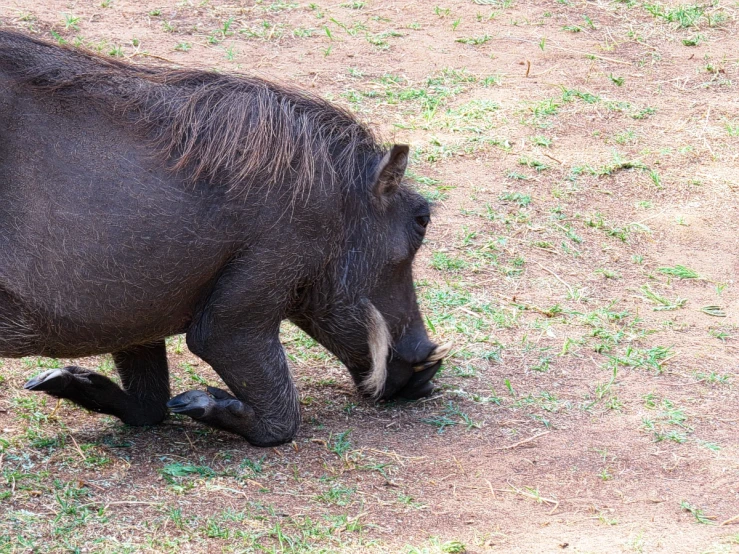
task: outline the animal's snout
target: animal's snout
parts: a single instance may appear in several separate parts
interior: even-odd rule
[[[414,372],[421,372],[431,367],[446,357],[452,349],[453,344],[450,342],[443,345],[436,346],[422,363],[414,365]]]
[[[431,380],[436,374],[441,366],[442,360],[448,355],[452,348],[452,342],[439,346],[434,345],[423,362],[418,363],[413,365],[413,373],[407,383],[395,393],[395,396],[413,400],[427,396],[432,393],[434,386]]]

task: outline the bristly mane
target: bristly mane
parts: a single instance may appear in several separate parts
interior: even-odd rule
[[[312,95],[254,77],[227,75],[204,71],[140,67],[107,58],[82,50],[50,44],[15,32],[0,30],[0,69],[16,78],[22,86],[102,106],[115,115],[129,117],[144,130],[173,170],[182,171],[192,181],[204,179],[237,188],[257,183],[269,184],[290,181],[294,192],[307,190],[318,176],[331,182],[347,184],[360,177],[363,168],[382,154],[382,149],[372,132],[348,112]]]

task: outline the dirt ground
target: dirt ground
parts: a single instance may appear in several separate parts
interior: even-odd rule
[[[419,296],[432,336],[456,343],[431,397],[414,403],[373,404],[357,394],[342,366],[305,336],[286,325],[283,335],[303,404],[303,426],[294,444],[265,450],[178,417],[152,429],[127,428],[117,421],[21,390],[24,382],[44,368],[66,366],[70,361],[33,358],[0,361],[0,552],[598,552],[722,553],[739,551],[738,268],[739,7],[735,2],[457,0],[436,2],[375,0],[338,2],[147,0],[2,0],[0,24],[140,64],[169,65],[250,73],[304,87],[350,109],[375,127],[387,142],[408,142],[414,151],[408,179],[435,204],[429,235],[415,266]],[[168,343],[175,393],[220,382],[213,372],[185,349],[182,337]],[[102,356],[76,362],[109,374],[112,361]]]

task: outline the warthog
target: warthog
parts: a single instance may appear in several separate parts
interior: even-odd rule
[[[2,30],[0,44],[0,356],[74,357],[111,353],[122,385],[76,365],[48,371],[30,380],[24,387],[69,400],[92,411],[112,414],[131,426],[159,423],[169,410],[245,437],[251,444],[264,446],[290,442],[300,425],[299,402],[279,336],[280,322],[289,319],[337,356],[363,391],[376,398],[417,398],[432,392],[431,380],[450,348],[434,345],[427,337],[413,288],[412,263],[431,217],[427,200],[401,182],[408,158],[408,146],[382,147],[369,129],[345,111],[321,99],[253,77],[135,66]],[[188,391],[171,398],[164,338],[185,332],[189,349],[212,366],[230,390]]]

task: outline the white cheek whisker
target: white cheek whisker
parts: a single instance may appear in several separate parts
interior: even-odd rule
[[[362,387],[366,392],[375,398],[377,398],[382,394],[387,377],[387,367],[386,363],[392,340],[387,324],[383,316],[375,306],[369,303],[368,318],[367,326],[368,330],[368,342],[370,355],[372,362],[372,367],[370,372],[363,382]]]

